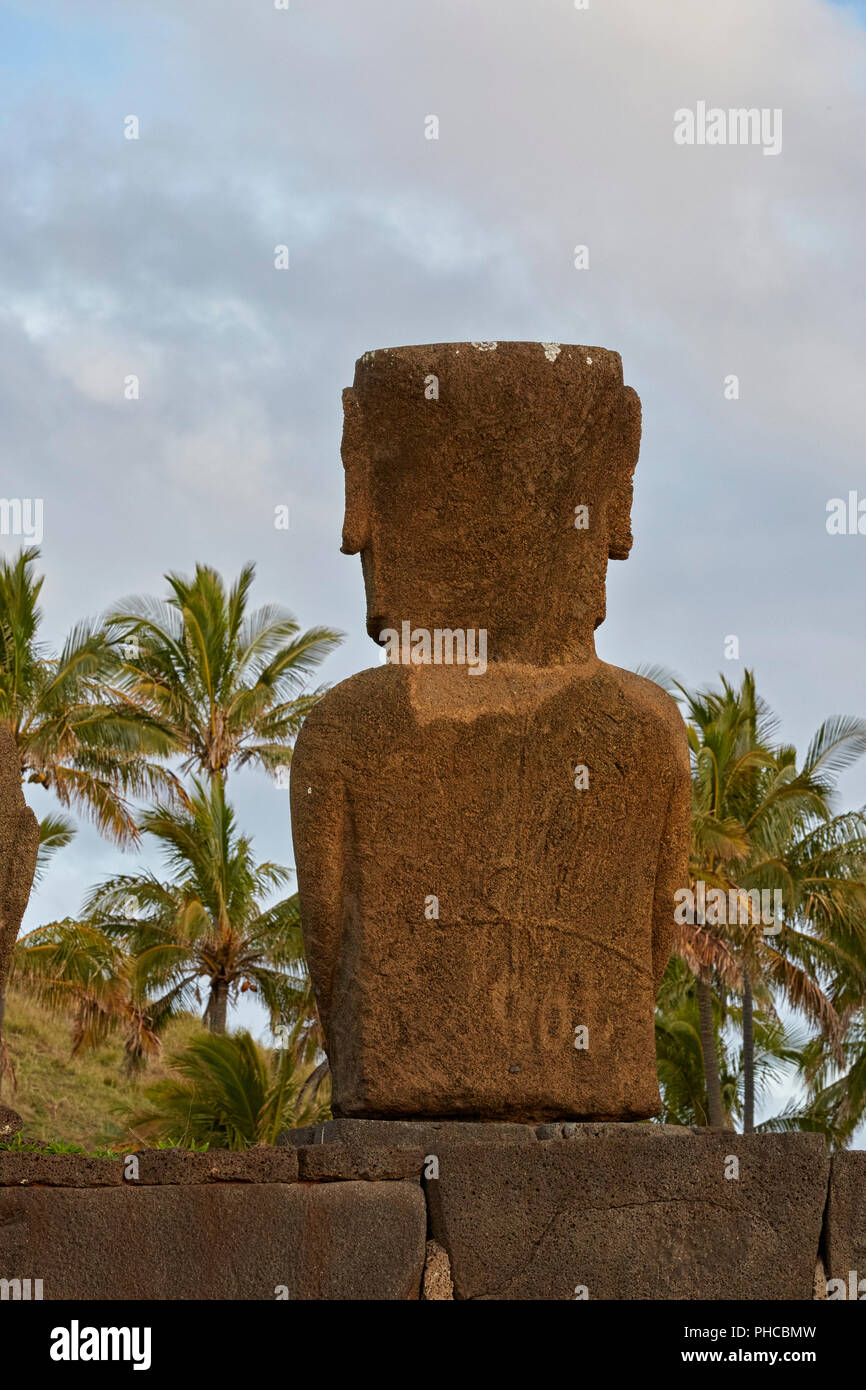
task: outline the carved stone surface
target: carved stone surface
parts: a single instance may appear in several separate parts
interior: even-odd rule
[[[461,344],[393,349],[364,355],[344,399],[347,502],[343,549],[362,554],[370,635],[407,634],[400,662],[362,672],[332,689],[311,711],[298,738],[292,769],[292,819],[306,949],[328,1045],[335,1115],[535,1121],[644,1118],[659,1111],[652,1011],[673,934],[674,891],[685,885],[689,818],[688,758],[684,725],[674,704],[656,685],[597,659],[592,632],[604,619],[606,561],[629,554],[631,484],[640,440],[640,402],[623,383],[619,355],[602,349],[525,343]],[[457,631],[475,662],[461,664]]]
[[[28,901],[34,874],[39,841],[39,825],[33,812],[26,804],[22,790],[20,759],[12,736],[5,726],[0,725],[0,1000],[4,994],[12,951]]]

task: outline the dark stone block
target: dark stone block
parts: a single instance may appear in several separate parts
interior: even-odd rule
[[[41,1278],[45,1300],[404,1300],[418,1298],[425,1258],[426,1210],[422,1189],[412,1184],[347,1182],[331,1184],[221,1184],[145,1186],[111,1190],[6,1189],[0,1192],[0,1278]]]
[[[635,1124],[615,1121],[561,1121],[539,1125],[536,1129],[536,1137],[540,1140],[560,1139],[581,1140],[592,1140],[625,1132],[641,1134],[647,1136],[669,1136],[688,1135],[700,1132],[693,1127],[688,1127],[655,1123],[642,1123],[636,1128]]]
[[[845,1297],[850,1297],[856,1284],[858,1299],[866,1297],[866,1151],[844,1151],[835,1153],[832,1158],[826,1219],[824,1252],[827,1278],[845,1281]],[[859,1288],[860,1280],[864,1280],[863,1289]]]
[[[374,1144],[350,1149],[341,1144],[321,1144],[292,1149],[298,1156],[300,1181],[321,1182],[354,1180],[377,1181],[411,1179],[420,1180],[426,1155],[422,1148],[386,1148]]]
[[[439,1120],[425,1121],[338,1118],[319,1125],[286,1131],[278,1137],[278,1145],[308,1146],[323,1144],[340,1144],[352,1149],[366,1150],[376,1145],[388,1148],[422,1148],[428,1153],[441,1143],[534,1143],[536,1137],[533,1125],[505,1122],[484,1122]]]
[[[456,1298],[567,1300],[583,1295],[593,1299],[787,1299],[810,1300],[828,1181],[829,1159],[821,1136],[805,1134],[744,1136],[734,1134],[654,1135],[636,1126],[589,1141],[557,1140],[525,1145],[442,1146],[438,1152],[440,1177],[426,1182],[434,1238],[450,1254]],[[739,1160],[739,1178],[725,1176],[734,1171],[731,1155]]]
[[[262,1148],[241,1151],[217,1150],[200,1153],[180,1149],[142,1150],[112,1160],[73,1154],[0,1152],[0,1186],[44,1185],[73,1188],[120,1185],[185,1185],[217,1182],[290,1183],[298,1179],[298,1160],[295,1148]],[[135,1161],[136,1177],[131,1177],[131,1158]]]
[[[91,1157],[77,1154],[29,1153],[0,1150],[0,1187],[46,1186],[72,1188],[119,1186],[123,1180],[123,1168],[120,1160]]]
[[[200,1153],[180,1149],[158,1150],[140,1150],[130,1156],[138,1161],[138,1185],[184,1185],[216,1182],[291,1183],[298,1179],[298,1163],[296,1150],[283,1147],[261,1147],[241,1151],[215,1150]],[[135,1186],[135,1180],[127,1179]]]

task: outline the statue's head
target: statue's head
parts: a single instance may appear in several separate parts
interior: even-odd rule
[[[632,480],[640,443],[640,402],[634,390],[624,386],[620,355],[604,349],[554,344],[506,342],[442,344],[367,352],[356,364],[354,385],[344,392],[343,459],[347,476],[343,551],[361,554],[367,599],[367,631],[373,639],[409,620],[414,628],[486,629],[489,655],[502,660],[556,662],[581,652],[604,616],[607,559],[625,559],[630,551]]]

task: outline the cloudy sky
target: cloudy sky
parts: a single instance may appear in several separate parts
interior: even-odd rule
[[[829,713],[866,713],[863,583],[866,535],[827,535],[827,500],[866,490],[864,459],[866,4],[802,0],[588,0],[363,0],[155,0],[134,7],[107,0],[4,0],[0,13],[3,114],[0,157],[0,418],[3,495],[43,498],[46,636],[57,641],[70,624],[133,592],[160,592],[162,573],[206,560],[229,575],[254,558],[258,600],[286,603],[305,625],[329,623],[348,636],[323,673],[331,682],[372,663],[358,557],[341,557],[340,393],[364,349],[424,341],[532,339],[614,347],[643,402],[644,436],[636,483],[635,546],[629,563],[612,567],[600,655],[623,666],[661,662],[695,684],[752,666],[788,737],[801,745]],[[782,110],[782,148],[674,144],[674,112],[698,104]],[[84,889],[122,858],[86,827],[33,898],[27,926],[76,910]],[[238,807],[264,855],[291,863],[287,795],[253,774],[234,782]],[[847,800],[866,800],[866,766],[847,775]],[[289,532],[273,528],[278,504],[291,509]],[[725,637],[739,637],[740,661],[725,660]],[[274,246],[289,247],[289,270],[274,268]],[[574,268],[575,245],[589,247],[589,269]],[[123,398],[128,375],[140,378],[140,399]],[[739,400],[725,399],[727,376],[739,377]],[[428,116],[438,117],[439,139],[424,138]],[[139,139],[124,138],[134,115]]]

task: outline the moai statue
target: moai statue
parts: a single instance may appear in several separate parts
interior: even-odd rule
[[[3,1022],[3,1005],[11,955],[28,901],[34,875],[39,842],[39,825],[33,812],[26,804],[22,790],[20,761],[13,737],[5,726],[0,725],[0,1030]]]
[[[658,1113],[653,1001],[671,949],[675,889],[686,886],[690,818],[687,740],[677,707],[655,684],[597,659],[593,633],[605,617],[606,561],[629,555],[632,478],[640,444],[640,403],[623,381],[620,355],[603,349],[536,343],[460,343],[367,352],[357,363],[353,387],[344,393],[345,553],[361,553],[370,637],[385,646],[389,661],[341,682],[311,710],[298,739],[291,772],[292,819],[305,943],[331,1063],[335,1115],[371,1117],[440,1117],[535,1121],[566,1118],[637,1120]]]

